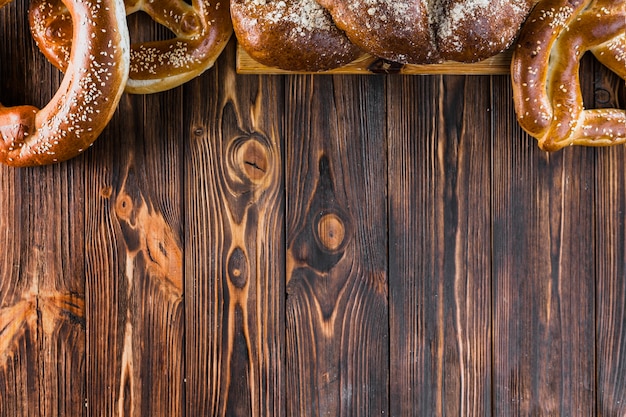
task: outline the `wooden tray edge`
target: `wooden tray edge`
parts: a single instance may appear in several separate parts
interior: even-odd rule
[[[510,74],[510,65],[512,52],[509,50],[480,62],[472,63],[447,62],[439,64],[418,65],[408,64],[404,65],[390,62],[367,54],[343,67],[323,72],[304,72],[288,71],[262,65],[252,58],[237,44],[236,65],[237,74],[277,75],[282,74],[331,74],[358,75],[393,74],[434,75],[438,74],[459,75],[499,75]]]

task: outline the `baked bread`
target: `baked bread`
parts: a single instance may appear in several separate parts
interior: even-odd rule
[[[122,0],[104,0],[96,1],[64,0],[72,19],[73,47],[70,55],[68,68],[56,93],[42,109],[29,105],[7,107],[0,105],[0,162],[12,166],[34,166],[51,164],[67,160],[76,156],[88,149],[107,125],[116,110],[128,78],[130,62],[130,43],[128,30],[124,16],[124,4]],[[0,7],[9,2],[5,0],[0,0]]]
[[[580,59],[586,52],[590,52],[603,64],[626,81],[626,0],[541,0],[533,10],[521,31],[512,59],[511,76],[515,109],[520,126],[528,133],[537,139],[539,147],[546,151],[555,151],[570,145],[606,146],[626,143],[626,110],[618,108],[607,108],[593,109],[584,107],[579,77]]]
[[[515,39],[520,27],[536,0],[316,0],[323,6],[329,10],[337,26],[344,31],[350,40],[362,49],[375,56],[396,62],[408,64],[425,64],[445,61],[476,62],[500,53],[509,47]]]
[[[188,4],[183,0],[125,0],[126,15],[138,12],[144,12],[156,22],[170,29],[174,36],[168,39],[131,44],[130,72],[125,89],[127,93],[146,94],[164,91],[178,86],[200,75],[212,66],[226,45],[232,33],[232,28],[228,6],[228,0],[206,1],[202,0],[190,0]],[[39,48],[52,64],[62,71],[67,71],[72,43],[72,19],[67,8],[61,0],[31,0],[29,10],[29,17],[31,32]]]
[[[356,59],[363,53],[335,26],[329,13],[314,0],[231,0],[231,13],[234,31],[240,46],[254,59],[262,64],[286,70],[312,72],[328,70],[342,66]]]

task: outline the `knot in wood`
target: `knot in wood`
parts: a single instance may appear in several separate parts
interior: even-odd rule
[[[130,220],[133,210],[133,202],[131,197],[127,194],[120,194],[120,195],[115,204],[115,211],[117,215],[120,219],[126,220]]]
[[[243,250],[239,247],[236,247],[231,253],[229,257],[227,266],[228,270],[228,276],[231,282],[238,288],[244,288],[247,283],[248,279],[248,273],[247,258]]]
[[[113,190],[111,186],[105,186],[101,188],[100,193],[101,196],[106,199],[110,198],[113,192]]]
[[[260,183],[267,174],[269,166],[269,161],[267,147],[255,139],[251,139],[244,142],[239,148],[238,157],[242,171],[247,178],[254,183]]]
[[[324,214],[318,219],[317,226],[317,234],[319,243],[328,251],[332,252],[336,252],[342,247],[345,240],[345,236],[346,232],[344,223],[338,215],[334,213],[327,213],[329,214]]]
[[[228,177],[232,180],[231,185],[237,189],[237,192],[247,192],[253,189],[269,186],[273,171],[272,156],[272,152],[268,140],[262,136],[258,135],[252,135],[250,136],[241,136],[234,139],[230,143],[226,153],[228,171],[230,175]]]

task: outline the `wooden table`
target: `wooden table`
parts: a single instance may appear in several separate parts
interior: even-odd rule
[[[148,96],[124,95],[113,120],[89,152],[66,163],[33,169],[0,168],[0,416],[592,416],[626,415],[626,149],[569,148],[553,154],[543,153],[516,123],[508,75],[421,76],[238,75],[235,71],[235,45],[233,41],[213,69],[178,89]],[[46,103],[62,77],[37,51],[28,34],[24,1],[0,9],[0,96],[4,105]],[[583,59],[585,102],[625,108],[625,84],[591,59]]]

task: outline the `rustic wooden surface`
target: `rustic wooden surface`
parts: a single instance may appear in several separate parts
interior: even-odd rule
[[[0,166],[0,416],[491,416],[625,416],[626,407],[626,155],[624,147],[605,149],[572,148],[546,155],[516,124],[507,75],[239,75],[235,69],[236,48],[233,41],[213,69],[178,89],[149,96],[124,95],[114,119],[88,153],[68,162],[41,168],[17,169]],[[28,36],[24,1],[0,9],[0,101],[5,105],[46,103],[62,77],[41,56]],[[583,67],[585,100],[589,105],[626,107],[625,84],[586,56]]]

